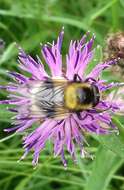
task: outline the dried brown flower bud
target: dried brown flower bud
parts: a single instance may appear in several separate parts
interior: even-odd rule
[[[117,66],[116,64],[114,67],[113,65],[112,70],[113,74],[117,74],[115,75],[119,77],[119,78],[124,79],[124,32],[116,32],[118,33],[109,34],[106,40],[106,46],[104,52],[104,60],[109,60],[117,58],[116,59],[118,59]],[[120,58],[119,60],[118,58]]]

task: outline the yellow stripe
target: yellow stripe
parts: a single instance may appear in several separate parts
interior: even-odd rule
[[[77,105],[77,100],[76,93],[75,89],[73,85],[70,85],[66,88],[65,93],[65,97],[64,95],[65,101],[65,106],[69,109],[74,109]]]

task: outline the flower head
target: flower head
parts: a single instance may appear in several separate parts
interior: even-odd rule
[[[115,86],[119,86],[121,84],[115,83],[106,84],[100,77],[101,72],[105,69],[116,63],[116,60],[113,60],[97,64],[90,73],[86,76],[85,72],[87,66],[93,58],[94,51],[92,48],[94,40],[94,36],[87,42],[88,33],[82,37],[79,41],[75,40],[70,42],[69,49],[66,58],[66,69],[62,64],[61,48],[64,34],[64,30],[62,30],[59,35],[57,41],[50,44],[43,45],[41,51],[44,59],[50,70],[50,74],[47,73],[41,61],[38,56],[36,62],[32,57],[28,55],[19,47],[19,65],[20,69],[30,74],[30,76],[26,76],[22,74],[14,72],[9,72],[9,75],[17,81],[6,86],[1,86],[1,88],[6,89],[9,93],[9,100],[0,101],[1,104],[11,104],[16,106],[8,110],[15,112],[14,123],[15,127],[4,130],[8,132],[14,131],[21,132],[27,130],[28,134],[24,137],[23,141],[25,152],[22,158],[24,158],[32,148],[34,151],[33,165],[37,164],[40,152],[43,150],[48,139],[50,139],[54,146],[54,155],[56,156],[60,155],[65,166],[67,165],[64,153],[64,147],[66,146],[67,151],[69,152],[73,159],[75,159],[75,144],[77,144],[80,148],[82,156],[85,152],[83,145],[85,140],[84,136],[85,132],[90,133],[103,134],[107,134],[117,130],[112,122],[111,117],[119,108],[116,103],[109,101],[101,96],[97,104],[89,108],[78,111],[71,111],[66,109],[65,114],[61,108],[60,103],[63,104],[63,96],[62,91],[58,88],[55,92],[53,89],[57,88],[49,85],[51,85],[50,81],[55,80],[61,82],[73,82],[76,75],[80,83],[86,83],[91,86],[95,86],[101,95],[105,91]],[[30,133],[28,129],[36,122],[38,126]],[[55,110],[55,106],[58,111],[58,116]],[[52,90],[52,96],[50,97],[51,92]],[[59,99],[57,95],[57,94],[59,94]]]
[[[123,86],[118,89],[115,89],[111,91],[107,97],[107,101],[112,102],[110,103],[115,103],[118,107],[119,108],[116,112],[117,115],[124,115],[124,103],[123,105],[124,99],[124,87]]]

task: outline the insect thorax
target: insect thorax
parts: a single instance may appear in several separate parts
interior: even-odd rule
[[[76,111],[80,111],[89,109],[97,105],[99,101],[99,93],[97,87],[94,86],[89,84],[90,83],[85,83],[77,82],[79,83],[74,82],[72,83],[70,83],[67,87],[64,94],[64,99],[65,107],[69,109],[69,110]]]

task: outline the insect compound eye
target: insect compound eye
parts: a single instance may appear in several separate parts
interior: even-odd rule
[[[100,96],[98,88],[94,85],[90,88],[87,87],[83,88],[85,87],[81,88],[78,88],[76,92],[77,92],[77,100],[79,104],[85,104],[83,105],[93,104],[91,105],[96,106],[99,102]]]
[[[86,93],[83,88],[78,88],[77,91],[77,95],[78,103],[82,104],[83,103],[85,102],[87,97],[86,98]]]
[[[93,105],[94,107],[99,103],[100,99],[100,95],[99,90],[97,86],[93,85],[92,87],[93,95]]]

